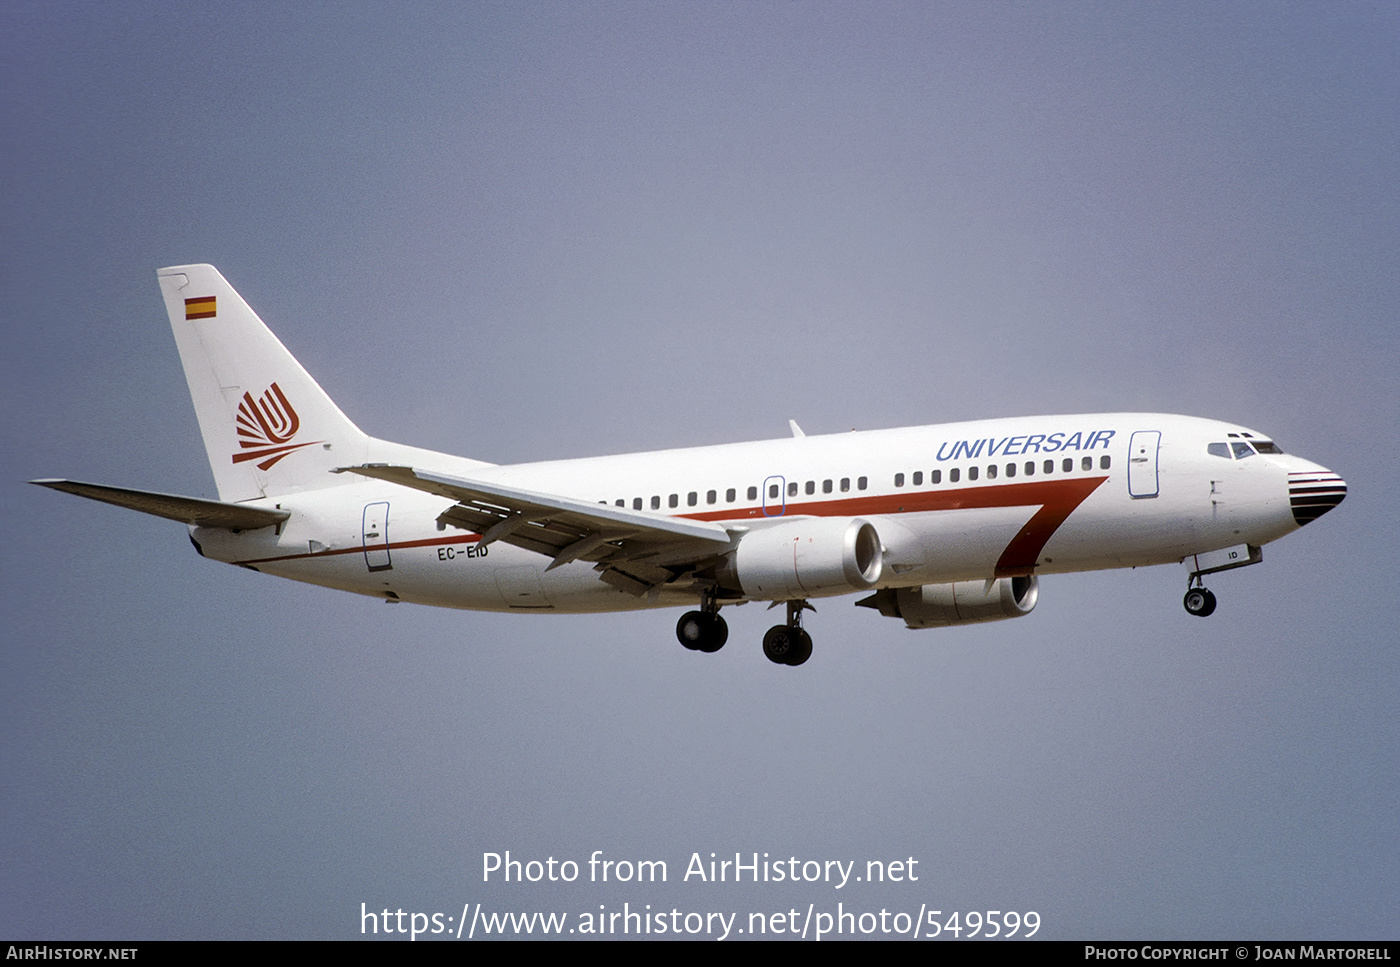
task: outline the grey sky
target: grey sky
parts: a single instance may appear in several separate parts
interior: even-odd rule
[[[456,913],[469,900],[497,910],[775,909],[1038,910],[1046,937],[1395,938],[1400,921],[1394,574],[1396,484],[1400,14],[1394,4],[114,4],[9,2],[0,12],[0,91],[5,509],[19,536],[2,566],[10,610],[0,666],[0,936],[15,938],[358,937],[360,905]],[[1352,491],[1340,509],[1211,584],[1222,604],[1207,622],[1185,615],[1181,568],[1049,577],[1029,618],[986,627],[913,632],[841,598],[817,602],[814,658],[799,671],[769,665],[757,644],[773,617],[754,604],[729,612],[730,643],[714,657],[683,652],[672,632],[678,612],[531,618],[395,607],[200,561],[178,526],[21,484],[47,475],[214,497],[154,273],[159,265],[215,263],[352,418],[374,435],[498,462],[785,436],[790,417],[810,433],[1042,412],[1160,410],[1235,420],[1344,475]],[[681,882],[691,852],[824,860],[919,859],[919,882],[857,888]],[[483,885],[483,851],[521,857],[666,859],[666,885]]]

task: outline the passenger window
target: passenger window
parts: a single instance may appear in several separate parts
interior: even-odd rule
[[[1030,476],[1035,474],[1035,465],[1034,461],[1027,461],[1024,468],[1025,475]]]
[[[778,484],[771,484],[769,487],[769,499],[775,500],[779,497],[780,489]]]
[[[923,482],[923,472],[914,472],[912,475],[912,484],[915,486],[920,486]]]
[[[698,496],[696,492],[689,492],[687,496],[687,505],[692,507],[697,505],[698,501]]]
[[[793,497],[798,496],[798,482],[789,482],[787,490],[788,496]]]
[[[1084,456],[1081,461],[1081,470],[1088,471],[1093,469],[1093,464],[1092,457]]]
[[[668,500],[668,508],[674,508],[678,507],[679,499],[677,494],[670,494]]]
[[[904,473],[897,473],[894,478],[894,487],[904,487]]]
[[[858,490],[864,491],[868,485],[868,479],[864,476],[858,477],[857,484]]]
[[[996,465],[989,465],[987,468],[987,479],[997,479],[998,469]]]
[[[970,481],[974,481],[978,479],[978,475],[979,471],[977,467],[969,467],[968,478]]]
[[[639,510],[643,509],[643,500],[640,496],[633,499],[633,507],[635,510]]]
[[[717,502],[717,491],[711,490],[707,491],[706,500],[707,504],[712,505]]]
[[[935,470],[930,472],[929,479],[930,484],[936,485],[941,483],[941,470]]]
[[[656,510],[660,509],[660,499],[659,495],[653,495],[650,499],[650,506],[652,510]]]
[[[1016,464],[1012,463],[1008,463],[1005,468],[1005,475],[1009,478],[1015,478],[1017,469]]]
[[[1111,458],[1106,455],[1100,457],[1100,469],[1106,470],[1110,469],[1111,463]]]
[[[815,492],[815,481],[808,480],[805,485],[805,493],[812,496]]]
[[[615,501],[615,505],[621,508],[625,508],[625,499],[619,499]]]
[[[747,490],[747,499],[751,501],[758,499],[758,488],[755,486],[750,486]],[[776,492],[776,487],[774,489]]]
[[[845,493],[850,491],[850,478],[841,478],[840,483],[840,492]]]
[[[1043,462],[1043,472],[1046,474],[1052,474],[1054,471],[1054,460],[1048,459]]]
[[[1072,458],[1064,458],[1062,465],[1062,472],[1068,473],[1073,471],[1073,462]]]
[[[830,479],[824,479],[822,486],[822,492],[825,494],[830,494],[833,490],[833,481]]]
[[[736,499],[736,491],[733,487],[726,490],[726,502],[733,503]]]
[[[959,482],[960,476],[960,471],[957,467],[950,470],[949,479],[951,483],[955,483]]]

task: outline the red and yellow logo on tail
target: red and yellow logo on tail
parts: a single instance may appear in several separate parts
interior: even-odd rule
[[[318,441],[296,444],[290,442],[300,428],[299,417],[277,383],[273,382],[260,398],[255,399],[246,391],[237,411],[236,425],[241,451],[233,454],[232,462],[236,464],[256,460],[258,469],[267,470],[292,451],[311,445]]]
[[[185,299],[185,320],[190,320],[216,317],[217,313],[216,296],[206,296],[205,297],[189,298]]]

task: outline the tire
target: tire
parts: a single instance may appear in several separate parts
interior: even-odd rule
[[[794,630],[785,625],[778,625],[769,629],[765,634],[763,640],[763,650],[766,657],[771,661],[778,664],[788,664],[789,656],[792,652],[795,644]]]
[[[791,666],[800,666],[810,658],[812,653],[812,640],[809,634],[803,629],[796,629],[796,635],[797,641],[786,663]]]
[[[684,614],[679,620],[676,627],[676,634],[680,643],[688,650],[699,650],[704,637],[704,613],[699,611],[692,611]]]
[[[727,641],[728,632],[727,623],[717,614],[708,614],[698,610],[685,613],[678,622],[676,629],[676,635],[681,644],[688,649],[709,653],[717,652]]]
[[[702,614],[706,630],[697,649],[704,653],[713,653],[719,651],[727,641],[728,633],[727,622],[717,614]]]
[[[1188,613],[1200,617],[1206,617],[1212,614],[1216,608],[1217,602],[1215,595],[1205,588],[1193,588],[1188,590],[1183,600],[1183,604]]]
[[[792,666],[801,665],[810,658],[812,651],[812,640],[804,630],[783,625],[778,625],[768,630],[763,639],[763,648],[765,656],[774,663]]]

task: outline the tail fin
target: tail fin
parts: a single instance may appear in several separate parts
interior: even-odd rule
[[[235,502],[340,484],[343,480],[328,473],[331,469],[365,461],[370,439],[349,420],[212,265],[186,265],[159,269],[158,276],[221,501]]]

